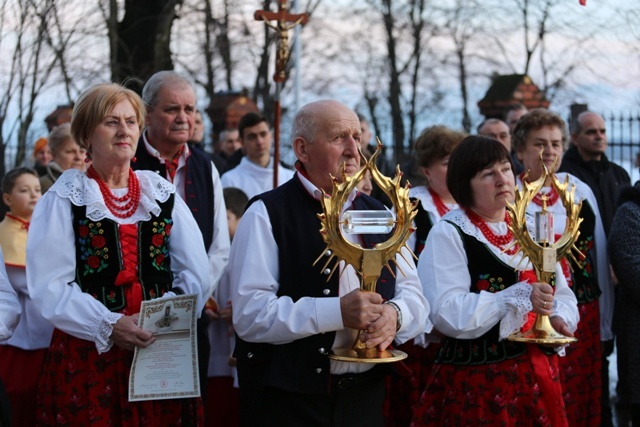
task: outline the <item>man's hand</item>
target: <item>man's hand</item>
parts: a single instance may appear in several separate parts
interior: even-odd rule
[[[384,309],[382,306],[383,299],[380,295],[374,292],[367,292],[356,289],[340,298],[340,306],[344,326],[352,329],[365,330],[382,315]]]
[[[377,346],[379,351],[384,351],[393,341],[396,335],[397,323],[397,313],[394,308],[387,304],[383,304],[381,307],[383,308],[383,312],[381,316],[367,328],[360,338],[365,344],[367,348],[371,348]]]
[[[134,350],[135,347],[146,348],[155,341],[155,337],[153,337],[152,333],[144,330],[137,325],[138,314],[130,316],[122,316],[113,326],[113,330],[110,337],[113,342],[120,347],[126,350]]]

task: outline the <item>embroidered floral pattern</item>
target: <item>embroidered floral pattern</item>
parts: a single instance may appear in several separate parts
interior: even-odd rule
[[[159,220],[153,221],[153,225],[152,232],[154,233],[151,238],[151,244],[149,247],[149,254],[153,267],[161,271],[167,271],[168,269],[165,261],[166,261],[169,254],[169,239],[173,222],[172,218],[166,218]]]
[[[579,270],[579,274],[580,274],[586,277],[590,277],[593,275],[592,264],[592,260],[590,254],[594,244],[593,237],[594,236],[590,236],[586,239],[580,240],[577,242],[577,246],[581,253],[581,255],[577,257]],[[576,273],[574,267],[574,274]]]
[[[106,240],[104,236],[105,231],[102,222],[93,222],[87,219],[79,220],[78,239],[80,256],[80,260],[84,263],[83,274],[85,276],[92,273],[99,272],[108,267],[109,254],[109,250],[106,246]]]
[[[477,283],[476,284],[478,290],[483,291],[494,293],[499,291],[505,289],[505,285],[502,277],[495,278],[490,276],[490,274],[486,274],[484,275],[480,275]]]

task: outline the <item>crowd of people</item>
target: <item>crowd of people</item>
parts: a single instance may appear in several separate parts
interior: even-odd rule
[[[80,94],[69,123],[59,125],[33,144],[33,167],[14,168],[2,178],[3,202],[7,209],[0,230],[0,426],[112,425],[123,426],[464,426],[468,425],[611,426],[615,422],[609,395],[608,362],[617,332],[619,378],[615,410],[619,427],[640,426],[638,303],[640,185],[632,187],[626,170],[606,159],[606,129],[602,116],[588,111],[578,115],[570,131],[562,118],[549,110],[510,106],[503,118],[487,118],[472,136],[441,125],[427,127],[414,142],[414,157],[403,167],[417,211],[410,238],[389,266],[382,267],[374,292],[361,292],[361,273],[327,249],[321,231],[322,198],[334,190],[334,180],[357,173],[376,149],[367,119],[340,102],[325,100],[308,103],[295,114],[290,135],[296,165],[275,164],[270,120],[258,112],[245,113],[236,128],[219,132],[215,153],[204,151],[205,126],[191,82],[174,71],[159,71],[147,81],[140,96],[119,84],[98,84]],[[137,324],[142,301],[184,294],[197,294],[197,350],[200,397],[128,401],[128,384],[134,348],[154,349],[157,337]],[[527,229],[534,235],[536,213],[543,209],[553,213],[555,235],[565,232],[566,209],[551,180],[570,182],[580,209],[579,256],[558,260],[549,284],[541,280],[515,240],[506,206],[514,201],[515,190],[541,178],[545,168],[551,173],[527,210]],[[393,209],[390,196],[366,174],[340,211]],[[578,341],[553,347],[513,341],[508,336],[531,328],[535,315],[546,315],[557,332]],[[350,346],[357,339],[375,354],[395,347],[408,355],[398,363],[364,363],[327,357],[335,350]],[[350,243],[367,249],[387,240],[391,234],[348,234]],[[375,162],[382,175],[395,174],[384,154]]]

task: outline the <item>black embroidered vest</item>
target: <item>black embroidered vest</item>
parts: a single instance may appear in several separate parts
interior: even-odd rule
[[[421,201],[416,198],[411,198],[412,201],[417,201],[417,212],[416,216],[414,220],[416,227],[415,235],[416,239],[414,248],[411,248],[416,256],[419,256],[422,251],[423,250],[429,233],[434,224],[433,223],[428,212],[424,208]]]
[[[572,275],[572,289],[576,297],[579,304],[594,301],[601,295],[601,291],[597,282],[596,265],[594,257],[594,241],[596,218],[593,210],[589,203],[584,200],[581,209],[580,216],[583,220],[579,227],[580,233],[576,246],[584,256],[584,258],[577,256],[578,263],[569,258],[573,270]]]
[[[326,246],[319,232],[321,223],[316,214],[323,212],[320,203],[308,193],[297,176],[274,190],[256,196],[250,202],[261,199],[268,210],[274,238],[278,246],[279,256],[279,284],[278,297],[287,296],[296,301],[303,297],[323,298],[339,296],[339,275],[337,271],[327,282],[328,274],[333,264],[324,269],[325,257],[317,264],[312,266]],[[324,394],[328,392],[330,368],[328,355],[335,338],[335,332],[328,332],[299,339],[287,344],[277,345],[247,342],[237,336],[234,354],[237,359],[240,386],[250,388],[275,387],[296,392]],[[378,281],[377,291],[385,298],[395,295],[395,278],[384,269]],[[361,196],[354,201],[355,208],[385,209],[381,203],[367,196]],[[363,246],[371,247],[376,243],[386,240],[385,236],[369,235]]]
[[[212,243],[214,210],[214,191],[212,179],[212,168],[211,161],[204,152],[197,150],[190,150],[186,162],[184,198],[195,219],[202,234],[206,251],[208,251]],[[148,153],[142,135],[139,140],[136,155],[136,161],[131,163],[132,170],[149,170],[154,171],[163,177],[167,178],[166,167],[157,158]]]
[[[118,224],[110,219],[95,221],[86,218],[86,206],[72,206],[76,253],[76,275],[75,280],[83,292],[91,294],[113,312],[117,312],[125,308],[126,301],[123,287],[115,285],[117,275],[124,268],[120,244]],[[162,210],[159,216],[154,216],[148,221],[138,223],[138,276],[143,293],[142,300],[149,300],[160,296],[172,289],[173,277],[169,258],[171,228],[173,223],[171,214],[175,195],[171,195],[167,201],[159,204]]]
[[[473,339],[459,339],[448,337],[443,340],[441,349],[436,359],[436,363],[459,365],[481,365],[501,362],[508,359],[516,358],[526,352],[526,344],[504,340],[499,342],[499,322],[481,337]],[[477,294],[482,290],[493,293],[500,291],[518,282],[518,272],[498,259],[485,244],[475,238],[464,233],[457,225],[452,223],[458,231],[464,243],[465,251],[468,255],[468,269],[471,279],[470,291]]]

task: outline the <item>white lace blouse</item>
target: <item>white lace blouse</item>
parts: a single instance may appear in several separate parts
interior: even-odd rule
[[[114,216],[106,206],[96,182],[77,170],[71,168],[63,174],[37,204],[32,218],[27,243],[27,259],[26,266],[28,291],[35,306],[39,307],[43,316],[57,328],[75,337],[96,342],[98,352],[108,351],[114,343],[109,339],[114,325],[123,314],[110,312],[106,307],[87,293],[83,293],[74,280],[76,264],[75,239],[72,221],[72,205],[85,206],[87,217],[94,221],[109,219],[121,224],[130,224],[148,220],[162,211],[158,204],[166,201],[176,191],[173,185],[152,171],[136,171],[140,184],[140,201],[137,211],[129,218],[121,219]],[[182,199],[176,195],[172,214],[173,224],[170,243],[171,268],[174,275],[173,287],[179,287],[187,294],[199,294],[199,313],[210,290],[208,260],[200,231],[190,211]],[[111,190],[117,196],[124,196],[127,188]]]
[[[432,228],[418,263],[418,274],[422,283],[424,293],[431,307],[430,319],[436,329],[447,336],[462,339],[473,339],[481,336],[500,322],[500,339],[502,340],[523,326],[527,319],[527,313],[533,309],[530,301],[531,287],[527,282],[519,282],[496,293],[482,291],[478,293],[470,292],[471,278],[468,271],[468,255],[458,231],[448,220],[459,226],[463,233],[474,237],[489,247],[496,258],[518,270],[526,270],[531,268],[530,263],[519,254],[509,255],[490,244],[479,229],[473,224],[461,208],[448,213]],[[560,265],[556,264],[556,288],[554,300],[554,316],[560,316],[567,324],[570,330],[575,331],[579,320],[577,302],[562,273]],[[497,235],[504,235],[507,231],[506,222],[488,224]]]

